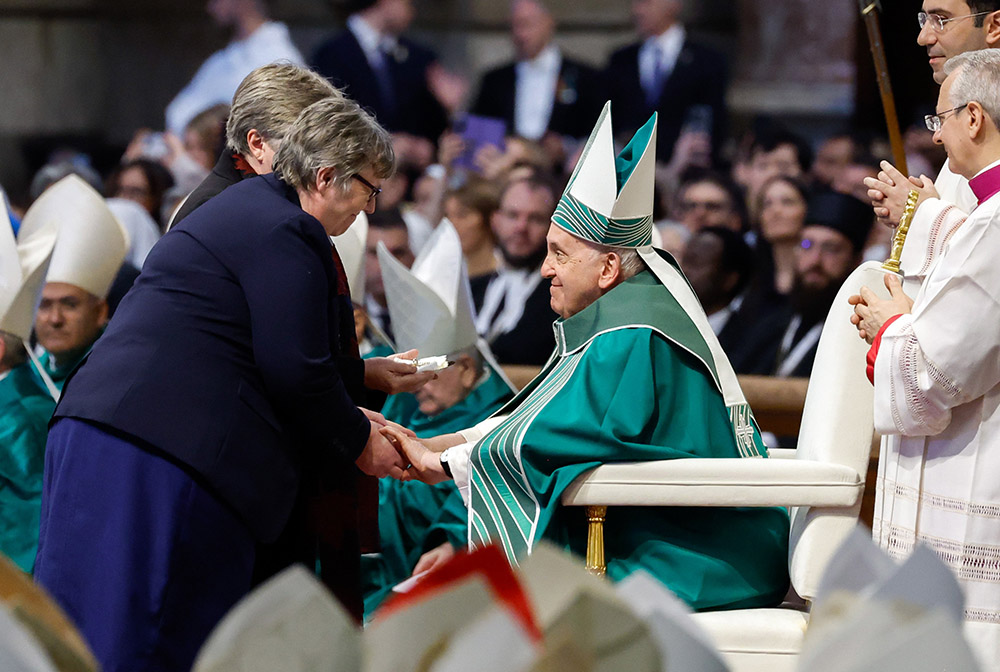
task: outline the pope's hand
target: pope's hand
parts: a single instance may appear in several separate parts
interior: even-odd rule
[[[407,463],[406,460],[389,440],[380,432],[388,426],[372,422],[369,438],[364,449],[356,461],[356,465],[366,474],[380,478],[387,476],[402,480]],[[401,431],[392,429],[401,436],[407,436]]]
[[[859,295],[852,295],[847,302],[855,307],[854,312],[850,318],[852,323],[857,327],[860,337],[870,344],[878,334],[885,322],[894,316],[911,312],[913,301],[903,291],[900,277],[893,273],[885,273],[883,282],[890,293],[890,299],[880,299],[869,287],[861,287]]]
[[[429,449],[418,439],[411,437],[391,426],[387,426],[380,429],[383,435],[389,439],[399,452],[410,465],[400,477],[402,481],[418,480],[428,484],[434,484],[449,480],[441,462],[440,454]]]
[[[415,349],[410,351],[393,355],[389,357],[376,357],[365,360],[364,383],[366,387],[391,394],[408,392],[412,393],[419,389],[427,382],[437,377],[436,373],[432,372],[417,373],[417,369],[414,365],[398,361],[393,358],[411,360],[416,359],[418,353]]]

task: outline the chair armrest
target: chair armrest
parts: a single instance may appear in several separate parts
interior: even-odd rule
[[[863,493],[863,479],[855,470],[842,465],[804,460],[729,458],[687,458],[681,459],[632,463],[604,464],[577,478],[562,495],[563,505],[742,507],[788,506],[848,507],[858,503]]]

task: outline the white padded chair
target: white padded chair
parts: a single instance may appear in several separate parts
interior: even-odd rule
[[[867,262],[853,272],[843,285],[826,319],[805,399],[797,450],[772,452],[772,459],[687,459],[603,465],[579,477],[563,496],[564,506],[586,506],[591,532],[588,564],[593,571],[602,571],[604,506],[660,506],[789,507],[791,519],[788,567],[793,588],[806,602],[806,608],[783,607],[698,613],[696,619],[714,640],[733,672],[794,670],[809,620],[808,603],[813,599],[828,561],[858,521],[873,436],[873,389],[865,374],[866,346],[849,320],[852,310],[846,299],[864,284],[885,296],[882,269],[877,262]]]

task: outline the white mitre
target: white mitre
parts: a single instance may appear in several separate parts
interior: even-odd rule
[[[350,291],[351,299],[355,306],[363,306],[366,289],[365,282],[365,270],[366,244],[369,226],[366,212],[358,212],[356,219],[343,234],[331,237],[344,267]]]
[[[57,239],[45,281],[74,285],[99,298],[105,298],[123,262],[129,246],[128,234],[109,208],[101,195],[76,175],[69,175],[51,186],[39,197],[27,212],[21,227],[20,237],[35,237],[39,230],[54,226],[58,227]]]
[[[412,269],[408,269],[390,254],[383,244],[379,243],[378,252],[389,314],[392,322],[397,348],[401,351],[418,349],[421,357],[448,355],[477,345],[478,338],[473,317],[473,304],[459,237],[452,224],[446,218],[437,227],[414,262]]]
[[[39,229],[34,236],[25,236],[26,243],[19,246],[15,241],[6,205],[0,198],[0,330],[25,340],[29,338],[32,328],[38,295],[42,286],[55,239],[54,229]]]
[[[609,101],[604,107],[552,217],[554,223],[575,236],[604,246],[638,248],[650,245],[653,226],[652,218],[654,198],[657,117],[656,113],[638,130],[625,148],[616,156],[612,130],[611,105]]]

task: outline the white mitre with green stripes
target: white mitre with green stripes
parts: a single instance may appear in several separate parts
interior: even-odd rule
[[[657,116],[656,112],[636,133],[619,155],[615,155],[610,105],[607,101],[551,219],[555,224],[582,239],[607,246],[637,248],[650,245],[653,225],[654,184]]]

